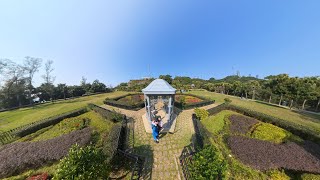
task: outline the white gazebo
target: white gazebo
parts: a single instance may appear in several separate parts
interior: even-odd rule
[[[145,128],[147,132],[151,133],[151,123],[153,116],[153,112],[157,111],[157,116],[160,116],[163,122],[163,126],[164,126],[163,132],[173,132],[174,130],[176,115],[175,115],[173,110],[175,93],[176,89],[172,87],[169,83],[162,79],[157,79],[153,81],[145,88],[142,91],[144,94],[146,113],[142,117],[144,121]]]

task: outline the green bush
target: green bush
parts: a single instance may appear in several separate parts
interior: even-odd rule
[[[320,175],[312,174],[305,173],[301,175],[301,180],[319,180],[320,179]]]
[[[262,123],[258,125],[251,134],[250,138],[254,138],[258,139],[272,142],[277,143],[282,143],[288,140],[301,141],[302,141],[299,137],[295,136],[291,133],[283,129],[268,123]]]
[[[88,105],[90,109],[91,109],[102,116],[103,117],[108,120],[112,120],[114,122],[118,122],[122,121],[125,117],[125,116],[115,111],[116,110],[111,111],[107,109],[101,107],[94,104],[90,104]]]
[[[63,158],[60,162],[57,170],[54,176],[54,179],[84,179],[82,180],[91,179],[99,179],[103,178],[108,177],[109,166],[106,162],[106,157],[101,150],[97,149],[92,146],[80,147],[76,145],[71,148],[67,157]]]
[[[233,101],[229,98],[225,98],[224,100],[226,104],[228,104],[232,102]]]
[[[196,115],[197,118],[201,120],[202,120],[206,119],[209,115],[208,111],[204,109],[198,108],[197,107],[194,111]]]
[[[270,179],[275,180],[290,180],[291,178],[282,170],[283,171],[277,170],[273,170],[268,172],[267,171],[267,175],[268,175]]]
[[[218,155],[217,149],[211,145],[205,147],[200,151],[193,156],[192,164],[191,162],[189,165],[189,170],[192,177],[192,179],[198,180],[217,179],[221,179],[225,177],[225,173],[227,168],[226,164],[222,158]]]

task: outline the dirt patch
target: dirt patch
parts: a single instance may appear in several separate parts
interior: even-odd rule
[[[85,128],[85,129],[74,131],[68,134],[52,139],[44,141],[32,142],[19,142],[10,144],[3,146],[0,150],[0,178],[3,178],[19,174],[27,169],[31,169],[38,168],[48,163],[56,161],[62,158],[67,155],[69,150],[72,145],[76,143],[83,146],[89,142],[91,137],[91,128]]]
[[[259,170],[263,170],[277,169],[282,168],[290,170],[306,172],[315,173],[320,173],[320,160],[317,156],[306,150],[307,149],[313,149],[310,144],[306,143],[302,146],[297,145],[297,144],[292,142],[283,144],[275,144],[267,141],[263,141],[255,139],[248,138],[243,136],[232,136],[228,138],[228,144],[231,149],[232,153],[243,163],[252,167]],[[313,147],[318,145],[312,144]]]

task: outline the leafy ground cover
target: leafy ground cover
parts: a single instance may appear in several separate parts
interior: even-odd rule
[[[232,136],[228,138],[228,144],[233,154],[238,158],[245,164],[250,166],[256,169],[266,171],[264,170],[278,169],[282,168],[290,170],[306,172],[315,173],[320,173],[320,160],[316,157],[307,152],[304,148],[300,146],[295,143],[275,144],[267,141],[263,141],[242,136]]]
[[[310,131],[311,131],[315,134],[320,134],[320,115],[301,113],[296,112],[289,109],[273,106],[271,106],[267,104],[249,100],[243,100],[238,97],[231,96],[205,91],[191,91],[190,94],[192,94],[205,97],[210,99],[215,100],[216,104],[219,104],[224,103],[224,98],[228,97],[232,100],[231,105],[233,105],[249,109],[258,112],[262,113],[278,118],[282,119],[285,121],[296,124],[297,126],[301,126],[302,128],[306,128]]]
[[[0,152],[0,158],[2,161],[0,165],[0,178],[2,178],[18,174],[28,169],[33,169],[41,167],[44,164],[56,161],[67,155],[69,150],[72,145],[77,143],[78,145],[83,146],[90,142],[91,136],[91,128],[85,128],[81,130],[77,130],[65,135],[60,136],[56,138],[43,141],[33,142],[18,142],[9,144],[1,147]]]
[[[308,179],[308,177],[316,178],[320,178],[320,175],[309,174],[312,172],[318,174],[319,172],[320,154],[320,148],[317,144],[307,141],[300,142],[299,145],[290,141],[293,137],[280,139],[290,143],[277,144],[273,143],[274,139],[269,139],[259,140],[251,137],[251,133],[254,133],[258,126],[264,127],[255,133],[262,133],[266,135],[270,134],[273,131],[279,130],[287,135],[291,135],[289,132],[270,124],[260,122],[256,120],[228,110],[224,110],[212,116],[210,116],[206,119],[201,121],[207,135],[208,134],[212,145],[215,145],[228,164],[226,171],[226,178],[237,179],[291,179],[293,178]],[[296,173],[287,173],[286,171],[280,170],[281,168],[290,169]],[[243,139],[256,143],[243,143]],[[240,157],[246,157],[246,160],[244,163]],[[240,131],[237,130],[241,127],[245,128]],[[304,161],[309,161],[305,166]],[[264,126],[270,127],[265,130]],[[238,124],[234,127],[232,123]],[[262,165],[255,163],[260,162]],[[259,137],[258,138],[264,138],[264,136]],[[302,172],[308,172],[310,173],[300,173]],[[232,130],[231,131],[232,127],[236,129]],[[235,151],[240,154],[235,154]],[[251,162],[252,164],[246,162],[247,161]],[[290,162],[295,161],[294,164]],[[236,150],[233,148],[239,148]],[[269,161],[266,163],[263,161]]]
[[[232,114],[229,118],[230,122],[230,129],[231,133],[236,134],[245,134],[249,132],[252,127],[253,126],[258,123],[259,123],[259,121],[255,119],[248,117],[245,116]]]
[[[106,98],[112,98],[120,96],[127,94],[126,92],[117,91],[117,92],[101,94],[91,96],[87,96],[79,98],[62,101],[58,101],[53,103],[49,103],[35,106],[33,107],[23,108],[15,110],[3,112],[0,112],[0,132],[5,131],[33,122],[38,121],[42,119],[54,116],[84,107],[86,107],[88,103],[92,103],[100,105],[103,104],[103,100]]]

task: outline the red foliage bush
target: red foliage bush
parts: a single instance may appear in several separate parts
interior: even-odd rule
[[[0,148],[0,178],[3,178],[18,174],[28,169],[32,169],[40,167],[48,163],[56,161],[62,158],[67,155],[69,150],[72,145],[77,143],[81,146],[83,146],[89,142],[91,137],[91,128],[84,128],[84,129],[71,132],[71,133],[52,139],[44,141],[32,142],[19,142],[6,145]]]
[[[320,159],[315,155],[307,149],[292,142],[284,144],[275,144],[270,142],[253,139],[242,136],[232,136],[228,138],[228,144],[231,149],[232,153],[238,158],[245,164],[250,166],[256,169],[263,170],[277,169],[282,168],[290,170],[306,172],[315,173],[320,173]],[[308,144],[304,144],[304,146],[309,146]],[[316,144],[312,144],[313,146],[317,146]]]
[[[259,122],[258,120],[252,118],[239,115],[232,115],[229,117],[230,123],[231,121],[230,129],[231,133],[236,134],[245,134],[250,131],[250,129],[251,127]]]
[[[41,174],[35,175],[28,178],[26,179],[29,180],[47,180],[49,177],[47,173],[43,173]]]

